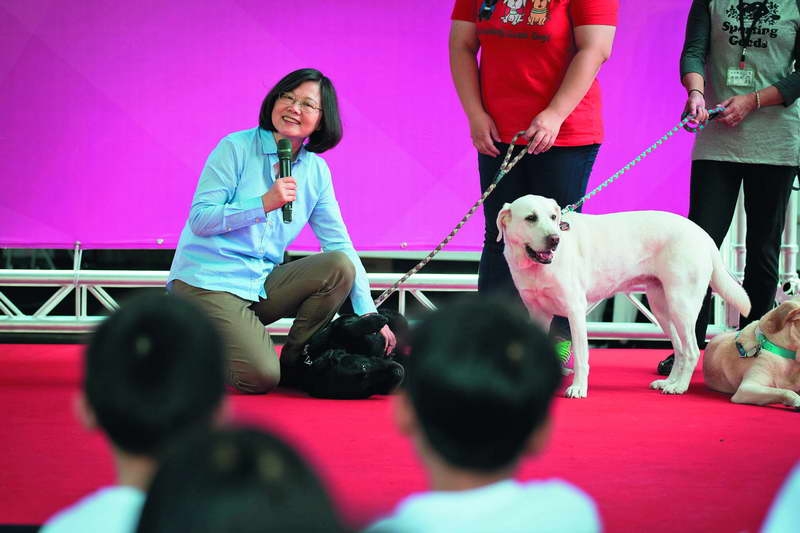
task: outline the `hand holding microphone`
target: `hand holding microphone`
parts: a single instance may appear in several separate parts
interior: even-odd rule
[[[281,139],[278,144],[279,168],[279,177],[262,197],[262,203],[265,212],[269,212],[282,207],[284,222],[289,223],[292,219],[292,209],[291,202],[295,200],[297,191],[296,182],[291,175],[291,162],[292,152],[290,142],[286,139]]]
[[[287,138],[283,138],[278,141],[277,150],[279,161],[279,178],[285,178],[291,176],[291,172],[292,148],[291,143]],[[293,208],[291,200],[282,206],[283,222],[286,223],[291,223],[292,219],[292,210]]]

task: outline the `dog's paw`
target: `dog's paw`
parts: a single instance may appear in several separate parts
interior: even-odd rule
[[[657,390],[663,390],[667,387],[675,383],[674,379],[665,378],[667,379],[661,379],[651,382],[650,388]]]
[[[792,391],[786,391],[789,393],[787,398],[784,404],[795,409],[796,410],[800,411],[800,395]]]
[[[586,398],[588,392],[586,386],[575,385],[573,384],[566,389],[565,393],[565,397],[570,398]]]
[[[650,385],[650,388],[660,390],[665,394],[684,394],[688,389],[688,385],[684,384],[668,379],[654,380]]]
[[[668,380],[664,379],[660,379],[654,381],[650,383],[650,387],[651,389],[660,390],[667,384]]]
[[[673,384],[672,386],[665,387],[662,391],[663,394],[667,394],[680,395],[684,394],[688,390],[688,386],[682,386],[677,384]]]

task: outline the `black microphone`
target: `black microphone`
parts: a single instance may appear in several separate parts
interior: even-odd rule
[[[288,139],[282,138],[277,142],[277,152],[279,160],[279,177],[282,178],[290,176],[291,172],[292,148],[291,143]],[[292,222],[292,202],[287,202],[282,206],[283,222],[288,224]]]

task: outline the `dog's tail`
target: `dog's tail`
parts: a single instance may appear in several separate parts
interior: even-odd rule
[[[751,303],[747,293],[725,266],[720,253],[714,244],[711,241],[713,270],[710,285],[725,301],[731,304],[744,316],[748,316],[751,309]]]

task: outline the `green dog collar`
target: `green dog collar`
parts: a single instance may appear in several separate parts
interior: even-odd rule
[[[796,351],[792,351],[786,348],[777,345],[768,340],[768,339],[758,326],[755,331],[757,341],[761,348],[786,359],[796,359]]]

